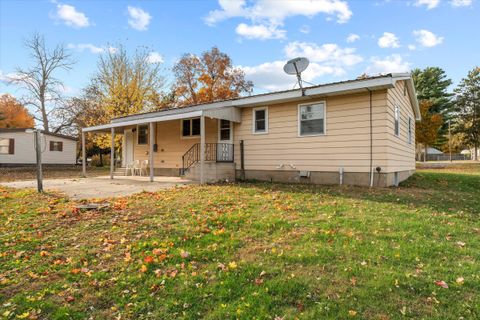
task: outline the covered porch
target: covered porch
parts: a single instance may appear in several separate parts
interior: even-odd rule
[[[217,180],[227,180],[234,179],[235,173],[233,137],[233,130],[235,123],[239,123],[241,118],[240,110],[234,106],[214,109],[204,110],[188,110],[177,109],[136,115],[114,119],[108,124],[84,128],[82,130],[82,159],[86,159],[85,138],[87,133],[111,134],[110,169],[110,179],[114,179],[116,173],[125,172],[125,167],[134,165],[138,168],[143,162],[142,174],[149,177],[149,181],[153,182],[156,176],[181,176],[203,183]],[[115,135],[122,135],[121,152],[115,159]],[[83,174],[86,178],[86,162],[82,161]]]

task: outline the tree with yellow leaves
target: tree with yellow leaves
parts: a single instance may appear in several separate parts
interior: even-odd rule
[[[443,122],[442,116],[437,113],[430,113],[430,109],[431,109],[433,105],[432,101],[428,100],[421,100],[420,103],[421,122],[417,123],[415,132],[416,138],[417,143],[421,144],[424,148],[424,161],[427,161],[428,150],[428,146],[434,144],[437,139],[438,134]]]

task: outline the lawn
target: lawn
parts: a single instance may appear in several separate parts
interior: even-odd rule
[[[0,315],[7,319],[291,319],[480,319],[480,166],[466,166],[462,168],[420,171],[398,188],[378,189],[256,183],[229,185],[193,186],[109,200],[110,207],[94,211],[76,210],[77,203],[53,194],[39,195],[30,190],[0,189]]]
[[[36,166],[31,166],[29,167],[0,167],[0,182],[6,182],[24,180],[32,180],[36,179]],[[82,166],[52,166],[44,166],[42,171],[44,179],[72,178],[79,178],[82,174]],[[90,176],[109,175],[109,167],[87,167],[87,175]]]

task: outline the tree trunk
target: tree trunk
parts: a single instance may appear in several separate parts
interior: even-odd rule
[[[427,162],[428,150],[428,146],[429,145],[425,144],[424,151],[424,162]]]
[[[478,143],[475,143],[474,150],[474,154],[475,152],[474,156],[474,160],[477,161],[478,161]]]
[[[100,166],[103,167],[104,165],[103,164],[103,160],[102,153],[101,150],[99,154],[100,162]]]

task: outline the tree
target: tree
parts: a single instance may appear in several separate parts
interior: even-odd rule
[[[428,150],[428,146],[433,144],[436,140],[438,135],[439,130],[443,122],[441,115],[437,113],[431,114],[430,110],[434,104],[428,100],[421,100],[420,105],[421,121],[417,124],[415,132],[417,142],[423,145],[424,149],[424,161],[427,161]]]
[[[161,74],[160,63],[151,63],[149,57],[150,51],[141,48],[136,50],[134,56],[129,56],[123,45],[114,50],[110,50],[100,57],[98,64],[98,71],[92,79],[90,84],[83,92],[82,96],[74,100],[82,116],[75,122],[83,126],[89,126],[107,123],[113,118],[155,110],[159,99],[160,92],[164,85],[164,79]],[[110,139],[104,135],[96,135],[92,138],[99,147],[104,148],[110,145]]]
[[[455,132],[463,133],[464,143],[469,146],[474,148],[474,159],[478,161],[478,150],[480,142],[480,67],[476,67],[468,73],[467,77],[461,80],[461,81],[455,90],[456,97],[455,98],[454,113],[455,117]]]
[[[61,70],[70,70],[74,62],[69,54],[63,45],[57,45],[53,52],[46,48],[44,37],[38,34],[34,34],[31,39],[25,41],[25,46],[30,50],[30,54],[33,61],[33,66],[27,69],[17,68],[15,76],[10,78],[9,82],[19,85],[26,91],[26,96],[22,99],[23,104],[27,106],[32,106],[34,111],[34,118],[42,123],[44,131],[48,132],[52,131],[56,133],[62,130],[66,124],[60,123],[53,128],[51,128],[50,120],[62,105],[64,101],[63,93],[64,91],[64,86],[62,81],[55,77],[55,73]]]
[[[432,114],[441,114],[444,121],[440,130],[437,140],[433,143],[437,148],[441,148],[445,144],[449,142],[446,139],[448,127],[447,123],[450,118],[453,104],[452,101],[452,94],[448,92],[448,87],[452,84],[452,80],[448,78],[444,70],[438,67],[428,67],[422,70],[417,68],[417,69],[412,70],[412,77],[414,81],[418,101],[427,100],[432,103],[429,113]]]
[[[12,96],[8,94],[4,94],[0,96],[0,128],[32,128],[34,125],[34,120],[27,110],[23,105],[19,103],[17,99]]]
[[[240,68],[233,68],[231,58],[226,54],[221,52],[217,47],[213,47],[211,50],[203,52],[200,57],[192,54],[184,54],[181,59],[177,62],[173,68],[175,79],[175,93],[179,98],[177,103],[181,106],[204,103],[221,100],[236,98],[245,93],[250,93],[254,84],[250,81],[245,80],[245,73]]]

